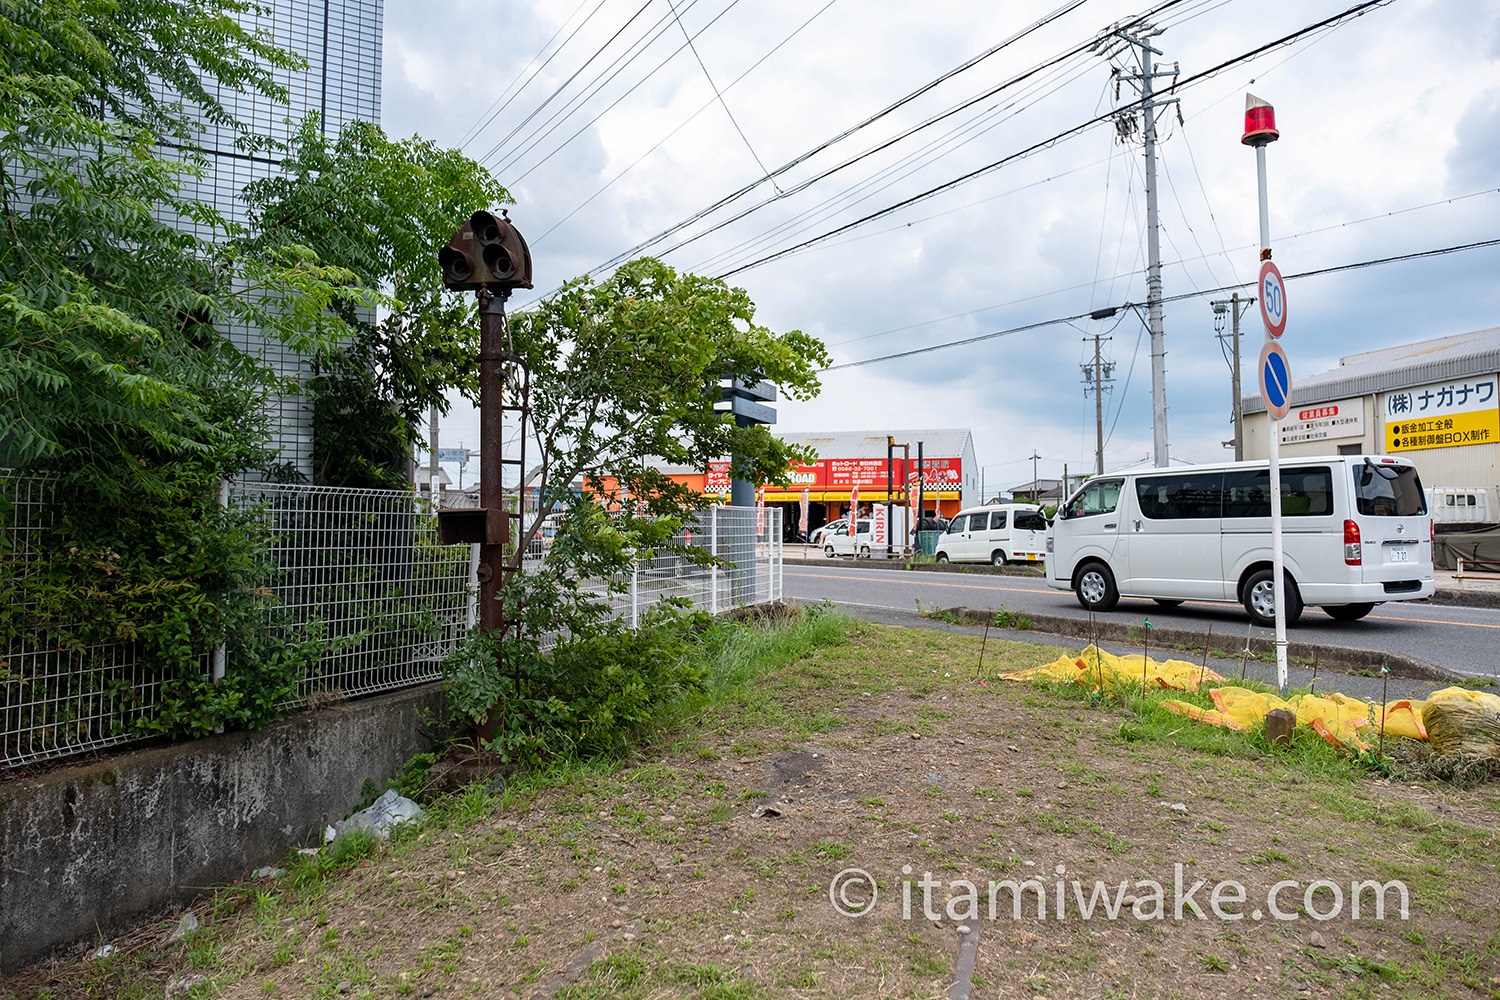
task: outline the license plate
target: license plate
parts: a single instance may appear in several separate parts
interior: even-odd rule
[[[1388,561],[1393,562],[1408,562],[1408,548],[1404,545],[1393,545],[1388,547]]]

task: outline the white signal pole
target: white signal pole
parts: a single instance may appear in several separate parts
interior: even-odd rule
[[[1285,603],[1286,595],[1282,530],[1281,480],[1279,465],[1280,419],[1273,412],[1268,399],[1268,442],[1273,569],[1273,587],[1275,642],[1278,688],[1284,698],[1289,687]],[[1260,238],[1260,262],[1270,261],[1271,255],[1265,146],[1279,138],[1271,105],[1248,94],[1242,143],[1254,147],[1256,153]],[[1266,290],[1264,286],[1258,291],[1262,299],[1262,314],[1266,319],[1265,341],[1269,344],[1275,339],[1266,310]],[[1281,312],[1281,322],[1285,323],[1284,302],[1278,301]]]

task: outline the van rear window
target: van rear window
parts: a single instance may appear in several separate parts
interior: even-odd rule
[[[1364,464],[1353,467],[1356,506],[1359,514],[1366,516],[1418,516],[1426,513],[1425,499],[1418,474],[1414,467],[1379,464],[1367,460]]]

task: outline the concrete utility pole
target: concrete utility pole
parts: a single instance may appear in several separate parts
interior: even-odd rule
[[[429,499],[435,508],[437,503],[437,487],[439,476],[439,413],[437,404],[433,402],[430,406],[429,418],[430,432],[429,474]]]
[[[1104,436],[1103,429],[1102,392],[1106,382],[1112,381],[1113,362],[1102,361],[1101,350],[1102,341],[1112,339],[1097,334],[1092,336],[1094,344],[1094,357],[1092,366],[1085,363],[1082,367],[1086,394],[1092,392],[1095,398],[1096,422],[1096,475],[1103,475]]]
[[[1037,462],[1039,459],[1039,454],[1034,450],[1033,454],[1031,458],[1033,462],[1033,481],[1032,485],[1033,493],[1033,502],[1036,502],[1039,497],[1040,491],[1038,479]]]
[[[1175,102],[1176,98],[1154,101],[1153,80],[1159,77],[1176,77],[1179,67],[1174,63],[1171,71],[1159,70],[1151,55],[1162,55],[1161,51],[1150,45],[1148,39],[1162,33],[1160,29],[1144,26],[1135,36],[1118,29],[1114,34],[1130,46],[1139,48],[1140,72],[1115,69],[1115,79],[1130,82],[1136,86],[1141,96],[1145,166],[1145,188],[1147,212],[1148,270],[1148,326],[1150,333],[1152,381],[1154,466],[1163,467],[1169,465],[1164,343],[1162,320],[1162,298],[1156,170],[1156,144],[1155,109]],[[1120,133],[1128,134],[1123,126]]]
[[[1255,296],[1243,300],[1236,291],[1229,300],[1213,300],[1210,304],[1214,310],[1216,322],[1216,335],[1223,340],[1223,319],[1226,312],[1231,314],[1232,337],[1231,360],[1232,376],[1232,421],[1234,429],[1233,447],[1235,461],[1243,461],[1243,416],[1241,394],[1240,319],[1244,311],[1256,302]]]

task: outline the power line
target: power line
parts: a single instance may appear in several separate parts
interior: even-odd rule
[[[1096,125],[1113,119],[1122,113],[1140,109],[1145,101],[1137,100],[1107,113],[1096,116],[1016,152],[822,234],[716,275],[722,279],[772,261],[930,198],[1074,136]],[[1245,52],[1183,79],[1161,93],[1172,94],[1209,78],[1230,67],[1314,32],[1337,24],[1352,17],[1359,16],[1371,9],[1389,4],[1393,0],[1366,0],[1339,13]]]
[[[704,74],[716,98],[725,111],[726,115],[740,137],[763,174],[768,172],[754,148],[738,123],[719,89],[708,70],[700,54],[692,43],[692,39],[677,13],[673,0],[668,0],[669,10],[684,36],[687,45]]]
[[[1068,0],[1064,4],[990,48],[942,74],[868,117],[810,148],[771,172],[724,196],[715,202],[651,237],[620,253],[586,273],[592,275],[621,263],[742,197],[766,181],[778,176],[886,117],[950,79],[968,70],[1046,25],[1081,6],[1086,0]],[[1163,10],[1185,0],[1168,0],[1156,9]]]
[[[689,117],[638,157],[542,234],[535,242],[539,244],[627,173],[653,153],[662,145],[714,103],[711,99],[702,105]],[[725,89],[726,94],[832,6],[837,0],[828,1],[797,27],[781,41],[731,82]],[[586,125],[557,148],[564,147],[590,126]],[[543,162],[545,159],[528,169],[523,178]],[[591,276],[603,268],[596,268],[587,273]],[[556,149],[548,157],[556,154]]]
[[[528,63],[506,87],[485,112],[480,115],[475,124],[470,126],[458,143],[460,148],[471,139],[476,138],[509,104],[567,45],[597,12],[606,0],[600,0],[556,50],[507,98],[507,94],[547,50],[587,1],[582,0]]]
[[[1050,326],[1088,318],[1096,309],[1077,314],[1049,319],[963,339],[821,368],[820,373],[847,369],[924,354],[959,346],[963,346]],[[1283,276],[1287,281],[1411,260],[1438,256],[1469,250],[1500,246],[1500,238],[1493,239],[1305,271]],[[1165,303],[1234,291],[1251,287],[1257,284],[1252,281],[1231,284],[1164,297],[1161,301]],[[1144,304],[1135,302],[1125,302],[1114,309],[1134,309]]]
[[[569,99],[566,104],[537,126],[510,153],[486,162],[497,173],[503,173],[517,164],[643,55],[670,30],[672,18],[665,15],[633,42],[585,86],[584,92]],[[510,182],[518,183],[564,149],[669,64],[687,47],[686,43],[677,47],[605,107]],[[699,37],[733,9],[740,0],[732,0],[691,37]],[[680,13],[687,13],[699,0],[691,0]]]
[[[837,347],[979,314],[1067,292],[1094,288],[1136,274],[1138,270],[1120,271],[1117,257],[1115,274],[1105,277],[1060,287],[954,314],[950,314],[829,343],[828,347]],[[1292,234],[1276,237],[1282,243],[1308,236],[1369,222],[1382,220],[1441,205],[1450,205],[1484,195],[1500,194],[1500,188],[1487,188],[1474,192],[1380,213]],[[1256,247],[1258,243],[1252,242],[1225,249],[1219,254],[1229,259],[1232,253]],[[1184,258],[1165,262],[1163,266],[1179,266],[1204,258]],[[1043,181],[1010,190],[1004,194],[1016,193]]]
[[[587,67],[600,57],[651,4],[652,0],[647,1],[591,55],[565,80],[487,152],[478,159],[482,164],[494,157],[507,142],[511,139],[567,88]]]

